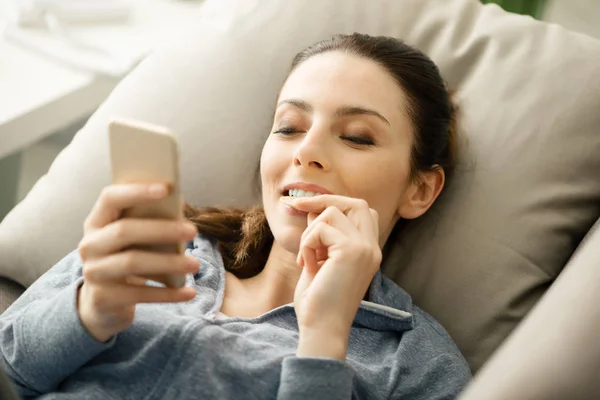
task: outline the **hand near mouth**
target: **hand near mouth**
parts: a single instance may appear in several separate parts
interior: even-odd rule
[[[306,197],[281,196],[280,201],[294,209],[312,214],[320,214],[325,211],[328,207],[337,207],[343,214],[348,214],[354,210],[355,213],[362,215],[361,211],[366,207],[371,215],[371,221],[368,221],[363,218],[351,218],[357,222],[365,223],[373,228],[376,235],[378,235],[378,219],[377,212],[369,207],[365,200],[338,195],[325,194],[317,196]],[[372,219],[376,217],[375,225],[372,223]],[[313,221],[311,219],[309,223]]]
[[[295,291],[294,302],[300,333],[297,356],[322,356],[344,359],[347,345],[349,331],[361,301],[380,265],[382,255],[379,243],[378,215],[365,200],[336,195],[318,195],[320,196],[297,198],[285,196],[279,200],[296,209],[307,213],[308,225],[301,238],[297,262],[303,270]]]

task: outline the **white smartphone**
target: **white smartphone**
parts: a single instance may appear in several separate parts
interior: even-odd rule
[[[135,218],[150,218],[183,219],[183,202],[181,196],[179,177],[179,151],[177,139],[167,128],[134,120],[120,118],[112,120],[109,124],[109,140],[112,180],[113,184],[140,183],[164,183],[170,185],[171,189],[170,194],[165,198],[149,203],[141,204],[124,211],[122,217]],[[168,287],[179,288],[185,285],[185,275],[179,274],[167,274],[159,276],[145,276],[145,278],[163,283]],[[168,252],[183,254],[185,250],[185,242],[161,245],[135,246],[135,248],[147,251]]]

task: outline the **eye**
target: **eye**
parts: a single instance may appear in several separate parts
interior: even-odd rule
[[[298,131],[296,128],[292,127],[282,127],[273,132],[275,134],[280,134],[284,136],[288,136],[299,132]]]
[[[373,139],[370,135],[366,134],[359,134],[361,135],[343,136],[342,135],[342,139],[357,145],[366,146],[370,146],[375,145],[375,143]]]

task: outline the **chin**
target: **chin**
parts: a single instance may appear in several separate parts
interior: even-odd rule
[[[293,254],[297,254],[299,250],[300,241],[303,233],[306,228],[306,217],[292,216],[286,210],[284,205],[280,203],[277,196],[276,200],[269,204],[265,204],[265,212],[269,226],[273,235],[274,239],[278,246]]]
[[[305,228],[301,228],[301,227],[288,224],[284,225],[280,223],[276,225],[278,226],[273,226],[272,231],[274,237],[274,241],[278,244],[278,246],[289,252],[293,254],[297,254],[299,250],[300,242],[302,234]]]

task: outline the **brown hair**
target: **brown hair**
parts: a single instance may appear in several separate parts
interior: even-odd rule
[[[411,154],[411,179],[419,179],[420,173],[442,168],[449,177],[455,165],[456,117],[457,111],[454,106],[450,95],[437,67],[425,54],[397,39],[383,36],[372,36],[356,33],[351,35],[338,35],[310,46],[297,54],[292,63],[290,73],[303,62],[315,55],[335,51],[349,53],[375,62],[389,72],[406,95],[408,115],[411,120],[413,129],[413,146]],[[200,233],[215,240],[224,260],[226,269],[241,278],[251,277],[259,273],[265,265],[274,239],[268,225],[263,209],[257,206],[247,210],[243,210],[226,207],[208,207],[196,208],[186,204],[184,216],[197,226]]]

